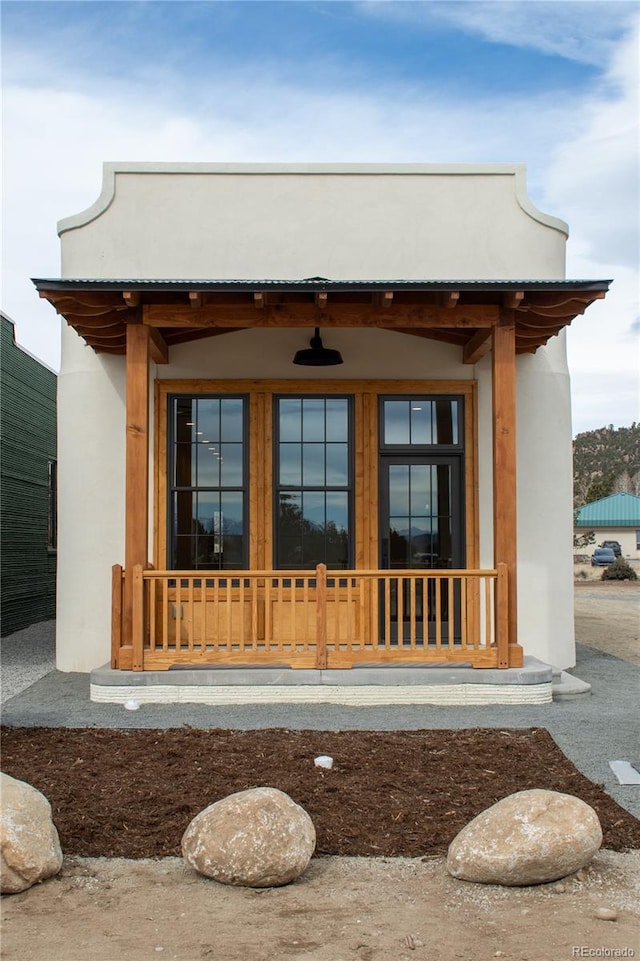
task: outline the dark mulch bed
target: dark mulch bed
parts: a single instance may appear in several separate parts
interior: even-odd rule
[[[2,731],[2,771],[36,786],[50,801],[65,854],[134,858],[180,855],[180,839],[190,820],[204,807],[236,791],[258,786],[279,787],[307,810],[315,823],[320,854],[410,856],[445,853],[452,838],[475,815],[509,793],[532,788],[552,789],[580,797],[595,808],[603,825],[605,848],[621,851],[640,847],[640,822],[574,768],[545,729],[492,730],[488,729],[391,732],[324,732],[275,729],[243,731],[180,729],[158,730],[124,730],[4,727]],[[315,767],[314,756],[327,753],[335,759],[332,771]]]

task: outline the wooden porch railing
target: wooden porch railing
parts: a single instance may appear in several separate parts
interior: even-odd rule
[[[321,564],[313,571],[159,571],[137,567],[133,571],[133,643],[125,644],[122,629],[122,567],[113,568],[113,663],[122,669],[163,670],[175,665],[279,665],[297,668],[348,668],[357,663],[388,664],[467,662],[478,668],[516,666],[522,661],[508,643],[507,565],[498,565],[497,570],[409,570],[329,571]]]

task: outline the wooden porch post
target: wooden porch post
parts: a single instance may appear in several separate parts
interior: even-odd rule
[[[148,328],[140,324],[131,323],[127,325],[126,366],[126,450],[125,473],[125,580],[124,603],[124,630],[123,645],[134,645],[133,603],[134,567],[147,565],[148,539],[148,468],[149,446],[149,372],[150,340]]]
[[[516,384],[515,361],[515,324],[512,310],[501,309],[499,323],[493,328],[492,343],[493,422],[494,548],[494,567],[505,564],[508,572],[508,609],[507,613],[509,645],[517,645],[517,523],[516,496]]]

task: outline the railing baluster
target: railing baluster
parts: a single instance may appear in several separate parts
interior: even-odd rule
[[[238,632],[240,647],[242,651],[246,651],[245,634],[244,626],[245,624],[245,579],[243,575],[239,580],[239,601],[236,613],[239,623],[238,628]]]
[[[468,643],[467,604],[467,580],[464,578],[460,578],[460,617],[461,623],[460,627],[461,639],[461,645],[463,649],[467,649]]]
[[[494,581],[485,579],[483,583],[484,589],[485,611],[485,628],[484,643],[487,648],[490,648],[494,642],[494,629],[492,620],[493,598],[492,599]]]
[[[251,602],[251,646],[253,650],[258,650],[259,620],[258,587],[258,581],[254,579],[250,580]]]
[[[292,578],[290,580],[290,588],[289,592],[290,596],[290,608],[289,612],[290,616],[290,629],[291,635],[292,651],[296,651],[297,645],[296,616],[296,593],[297,589],[296,584],[296,579]]]
[[[157,601],[156,597],[157,583],[156,579],[150,579],[148,584],[149,588],[149,607],[148,611],[149,623],[149,646],[151,651],[155,651],[156,645],[156,619]]]
[[[278,586],[277,591],[277,623],[280,627],[280,640],[276,642],[277,648],[281,650],[283,648],[284,640],[285,620],[284,615],[284,578],[280,575],[277,582]]]
[[[230,576],[226,576],[226,621],[227,643],[227,650],[231,651],[233,647],[233,642],[232,607],[232,581]]]
[[[346,616],[346,623],[347,627],[346,640],[349,647],[352,647],[354,639],[353,634],[355,607],[353,604],[353,579],[349,576],[347,579],[347,593]]]
[[[305,576],[303,583],[303,609],[302,614],[303,636],[303,649],[308,652],[309,648],[309,577]]]
[[[200,607],[201,611],[200,624],[200,651],[202,652],[206,649],[207,645],[208,626],[207,619],[208,610],[207,595],[207,578],[203,576],[200,589]]]
[[[132,669],[137,672],[143,670],[145,621],[144,612],[144,590],[143,569],[142,565],[135,565],[133,569],[132,616],[133,633],[132,646]]]
[[[391,578],[387,575],[384,579],[385,607],[385,634],[384,639],[386,649],[391,647]]]
[[[317,670],[327,669],[327,577],[326,579],[327,569],[325,564],[319,564],[316,568],[316,668]]]
[[[264,639],[265,651],[268,652],[271,650],[272,631],[272,602],[273,582],[270,577],[265,580],[265,614]]]
[[[410,645],[412,650],[416,650],[417,620],[417,616],[416,599],[417,595],[416,584],[417,578],[413,575],[410,579]]]
[[[188,630],[188,647],[189,651],[193,651],[194,647],[194,620],[195,614],[194,601],[194,597],[193,593],[194,589],[194,578],[189,578],[188,583],[188,616],[187,620]]]

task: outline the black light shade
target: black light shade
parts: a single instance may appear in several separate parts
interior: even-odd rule
[[[303,349],[296,352],[293,361],[294,364],[304,366],[317,366],[319,367],[339,365],[343,363],[343,359],[339,351],[332,349],[323,346],[318,327],[316,327],[314,335],[310,341],[310,349]]]

